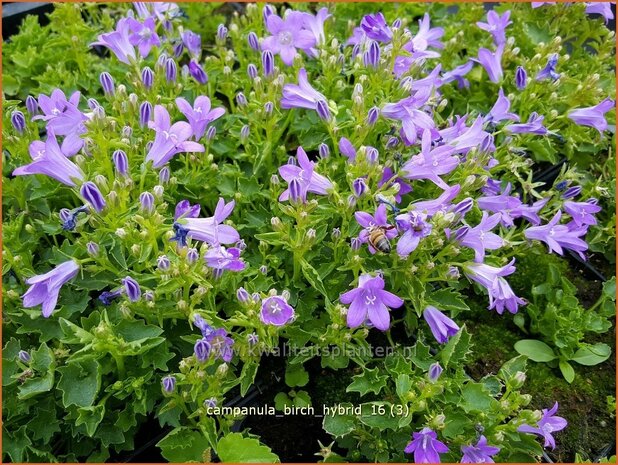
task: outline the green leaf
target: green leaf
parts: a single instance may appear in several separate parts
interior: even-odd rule
[[[178,427],[173,430],[164,438],[156,444],[161,450],[161,454],[170,462],[180,463],[193,462],[210,462],[209,457],[205,456],[209,448],[209,444],[205,437],[199,432],[186,427]]]
[[[301,267],[303,274],[312,287],[319,291],[326,299],[328,303],[329,301],[328,294],[320,276],[316,269],[307,262],[303,260],[301,263]]]
[[[442,310],[449,310],[453,312],[451,316],[455,317],[459,312],[471,310],[465,302],[461,294],[448,288],[444,288],[430,294],[427,298],[429,303]]]
[[[378,367],[373,369],[365,369],[362,374],[353,376],[353,382],[346,388],[346,392],[358,392],[362,396],[370,392],[377,394],[385,387],[388,376],[386,375],[379,375],[379,371]]]
[[[250,387],[254,382],[259,366],[259,362],[251,360],[244,363],[240,377],[240,392],[241,396],[245,395]]]
[[[378,401],[361,404],[361,415],[359,419],[365,425],[372,427],[377,428],[381,431],[388,429],[395,431],[399,430],[399,424],[400,416],[391,411],[392,404],[384,401]]]
[[[559,367],[565,379],[568,383],[572,383],[574,379],[575,375],[575,372],[573,368],[567,361],[561,360],[559,362]]]
[[[607,344],[601,343],[594,344],[583,347],[576,351],[571,360],[583,365],[590,366],[596,365],[603,362],[608,359],[611,354],[611,348]]]
[[[410,377],[406,374],[401,374],[397,377],[396,384],[396,390],[397,394],[400,398],[404,398],[411,388],[411,382]]]
[[[83,424],[86,428],[86,430],[89,436],[93,436],[95,433],[105,414],[105,406],[102,404],[98,404],[100,405],[84,407],[78,409],[79,415],[77,419],[75,424],[78,426]]]
[[[300,387],[305,386],[309,381],[309,375],[302,365],[299,364],[295,365],[288,365],[285,374],[285,381],[288,386],[293,387],[299,386]]]
[[[463,360],[470,350],[471,335],[467,331],[464,325],[455,335],[450,338],[439,354],[439,356],[442,362],[443,368],[447,368],[449,364],[456,365]]]
[[[486,387],[482,384],[472,382],[468,382],[462,389],[462,395],[463,401],[461,404],[462,408],[467,412],[477,411],[478,412],[484,412],[488,411],[491,405],[494,400]]]
[[[279,462],[279,458],[267,446],[263,445],[256,439],[243,437],[241,433],[230,433],[219,440],[217,447],[217,454],[222,462],[245,463],[275,463]]]
[[[545,343],[538,340],[526,339],[518,341],[514,346],[514,349],[519,353],[526,356],[530,359],[537,362],[548,362],[557,358],[552,349]]]
[[[503,364],[498,373],[499,378],[506,383],[510,380],[515,376],[517,372],[525,372],[527,363],[527,356],[520,355],[516,357],[511,359]]]
[[[100,388],[101,379],[99,363],[93,359],[88,359],[77,362],[70,362],[68,365],[57,369],[62,374],[57,388],[63,391],[63,403],[66,408],[73,404],[79,407],[88,407],[92,405]]]
[[[354,417],[350,415],[340,415],[336,413],[332,415],[330,413],[324,416],[323,425],[324,430],[335,437],[341,437],[353,431],[354,431],[356,422]],[[338,406],[345,408],[352,408],[352,404],[348,403],[342,403]]]

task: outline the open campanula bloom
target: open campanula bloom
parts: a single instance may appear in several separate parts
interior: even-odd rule
[[[478,52],[478,56],[475,61],[479,62],[485,69],[491,82],[497,83],[501,81],[503,74],[502,66],[501,62],[504,48],[504,44],[500,44],[496,49],[494,53],[485,48],[480,48]]]
[[[359,240],[363,243],[367,243],[369,240],[369,235],[373,228],[379,227],[383,227],[387,239],[391,239],[397,236],[396,228],[388,223],[386,205],[382,203],[376,208],[375,215],[361,211],[359,212],[355,212],[355,219],[364,229],[359,234]],[[375,254],[376,252],[375,248],[370,244],[368,246],[370,253]]]
[[[538,435],[544,438],[544,447],[552,447],[553,450],[556,445],[552,433],[560,431],[566,427],[568,423],[565,419],[554,414],[558,411],[558,403],[557,401],[550,410],[545,409],[541,410],[543,415],[536,427],[525,424],[520,426],[518,429],[519,432],[530,433]]]
[[[307,13],[303,14],[304,27],[312,33],[315,40],[316,45],[321,45],[325,43],[324,24],[328,18],[332,16],[329,12],[327,8],[323,7],[314,15]]]
[[[412,144],[416,141],[418,134],[426,130],[430,130],[435,127],[435,123],[431,116],[420,109],[427,103],[428,95],[425,93],[418,93],[418,95],[411,96],[394,103],[390,103],[383,106],[380,113],[387,118],[401,121],[402,125],[401,132],[408,144]]]
[[[525,123],[511,124],[505,127],[506,131],[516,134],[529,134],[544,135],[548,133],[548,131],[543,125],[544,116],[540,115],[539,116],[536,112],[532,112],[529,117],[528,121]]]
[[[445,315],[439,310],[432,306],[427,306],[423,312],[423,316],[427,323],[435,339],[441,344],[446,343],[450,337],[456,334],[460,328],[454,321]]]
[[[511,11],[507,11],[502,15],[500,15],[493,10],[490,10],[487,14],[487,23],[481,22],[476,23],[479,28],[491,33],[495,44],[499,46],[506,43],[505,28],[513,22],[509,20]]]
[[[593,127],[601,133],[609,127],[604,114],[611,110],[615,107],[615,103],[611,98],[607,98],[593,107],[580,108],[573,110],[568,113],[568,118],[570,119],[579,125]]]
[[[459,463],[494,463],[493,456],[499,453],[500,447],[490,446],[487,443],[487,438],[483,435],[481,435],[476,445],[467,445],[461,446],[461,451],[464,455]]]
[[[510,263],[501,268],[496,267],[482,263],[467,263],[464,267],[464,272],[468,278],[478,283],[488,290],[490,302],[489,309],[495,309],[498,314],[502,314],[505,308],[512,314],[517,313],[519,306],[527,304],[524,300],[516,296],[503,276],[507,276],[515,272],[514,258]]]
[[[114,31],[99,35],[97,41],[90,44],[90,46],[97,45],[104,46],[110,49],[122,63],[129,64],[135,61],[137,57],[134,46],[131,39],[132,33],[131,21],[135,21],[131,18],[121,18],[118,22]]]
[[[546,243],[550,251],[563,255],[563,248],[574,251],[579,254],[582,259],[585,259],[583,252],[588,249],[588,244],[580,237],[585,235],[587,231],[587,226],[582,226],[578,225],[574,222],[564,225],[558,224],[562,215],[562,211],[558,211],[549,223],[545,225],[532,227],[525,230],[524,234],[527,239],[541,241]]]
[[[399,230],[403,232],[397,244],[397,252],[400,256],[407,257],[410,253],[416,249],[421,239],[428,236],[432,230],[432,225],[426,221],[427,217],[425,214],[416,211],[412,211],[405,214],[399,215],[396,218],[397,226]]]
[[[274,54],[279,54],[283,62],[288,66],[292,65],[298,48],[307,51],[316,45],[317,40],[313,32],[304,28],[305,22],[303,13],[290,11],[284,19],[275,14],[270,14],[266,20],[266,27],[271,36],[264,38],[261,44],[262,50],[269,50]]]
[[[154,109],[154,121],[149,121],[149,127],[156,131],[155,139],[146,157],[146,161],[152,161],[155,168],[165,165],[174,155],[184,152],[202,152],[205,150],[204,146],[198,143],[188,140],[193,134],[193,130],[190,124],[186,122],[177,122],[172,125],[170,121],[170,116],[167,110],[161,105],[156,105]]]
[[[46,142],[36,141],[30,144],[29,151],[31,157],[33,161],[30,164],[16,168],[13,172],[14,176],[36,174],[43,174],[51,177],[69,186],[76,186],[76,181],[82,181],[84,176],[80,168],[66,157],[59,146],[55,135],[53,131],[48,130]]]
[[[404,449],[405,453],[414,453],[414,463],[440,463],[440,454],[449,452],[448,447],[442,442],[437,439],[437,434],[427,426],[419,432],[413,432],[412,440]]]
[[[221,328],[214,330],[204,337],[209,346],[209,354],[214,354],[215,358],[219,358],[225,362],[230,362],[233,356],[233,348],[234,340],[230,337],[225,329]]]
[[[130,30],[129,41],[133,46],[137,46],[140,54],[144,58],[147,56],[152,48],[160,46],[161,42],[156,32],[156,27],[154,19],[150,17],[141,22],[133,19],[129,19],[129,26]]]
[[[298,85],[294,84],[286,84],[283,88],[283,96],[280,103],[282,109],[304,108],[318,111],[318,103],[321,102],[325,103],[327,100],[325,96],[313,88],[308,81],[306,69],[301,68],[298,73]]]
[[[415,211],[421,212],[430,217],[441,211],[446,211],[451,205],[452,200],[458,195],[461,189],[460,185],[458,184],[452,186],[448,186],[438,198],[430,200],[413,202],[410,206]]]
[[[603,16],[606,25],[610,20],[614,19],[614,16],[611,5],[616,2],[599,1],[601,2],[590,2],[586,3],[585,13],[590,14],[598,14]]]
[[[235,205],[234,200],[227,203],[221,197],[218,202],[212,217],[204,218],[184,218],[179,226],[185,230],[187,236],[197,240],[206,242],[212,246],[217,246],[221,244],[232,244],[237,242],[240,238],[239,234],[232,226],[221,224],[232,212]]]
[[[188,200],[182,200],[175,206],[175,212],[174,219],[177,220],[181,218],[195,218],[199,217],[201,207],[198,203],[192,206]]]
[[[363,17],[360,24],[362,30],[368,38],[382,42],[388,43],[392,40],[393,34],[382,13],[377,13],[375,14],[370,14]]]
[[[301,197],[306,199],[306,194],[309,192],[326,196],[333,187],[332,183],[325,177],[315,172],[315,163],[310,161],[306,153],[303,148],[299,146],[296,153],[296,158],[298,165],[289,163],[280,167],[278,171],[281,176],[291,186],[292,180],[297,180]],[[279,196],[279,201],[287,201],[290,197],[290,187]]]
[[[506,96],[505,96],[502,88],[500,88],[498,98],[496,102],[492,108],[489,113],[485,118],[485,120],[490,122],[497,123],[504,120],[508,120],[519,121],[519,116],[513,113],[509,113],[510,106],[510,102]]]
[[[193,137],[197,140],[202,138],[206,130],[207,126],[215,120],[219,118],[225,113],[225,109],[221,107],[211,108],[211,103],[209,98],[205,96],[197,96],[192,107],[188,101],[180,97],[175,100],[177,106],[180,111],[187,119],[193,132]]]
[[[558,54],[552,54],[548,59],[546,66],[536,75],[536,80],[538,81],[550,78],[554,81],[560,77],[560,74],[556,72],[556,67],[558,62],[558,58],[559,58]]]
[[[276,296],[269,296],[262,300],[260,315],[260,319],[264,324],[276,326],[282,326],[291,321],[294,317],[295,313],[293,308],[287,303],[287,299],[282,296],[274,295]]]
[[[24,308],[30,308],[42,304],[42,313],[43,317],[48,318],[52,313],[56,306],[59,295],[59,291],[64,284],[76,276],[80,268],[78,263],[73,260],[69,260],[60,264],[50,271],[44,274],[31,277],[25,281],[30,287],[22,297]]]
[[[422,137],[421,152],[413,157],[403,165],[402,169],[405,173],[406,178],[412,180],[421,180],[426,179],[432,181],[438,186],[444,189],[449,187],[439,176],[447,174],[454,170],[459,165],[460,161],[458,157],[454,156],[455,148],[449,145],[443,145],[431,148],[431,132],[426,129],[423,133]]]
[[[500,214],[495,214],[489,217],[487,212],[483,212],[481,221],[477,226],[468,229],[465,235],[458,240],[460,244],[473,249],[475,252],[475,261],[480,263],[484,261],[485,250],[495,250],[501,248],[504,244],[503,238],[490,231],[497,226],[500,221]]]
[[[385,331],[389,329],[390,325],[390,316],[388,307],[393,308],[398,308],[402,306],[404,301],[393,293],[384,290],[385,282],[381,276],[372,277],[369,273],[365,273],[360,276],[357,288],[346,292],[339,297],[342,304],[350,305],[347,314],[347,323],[350,328],[356,328],[368,320],[375,328]]]
[[[588,225],[597,225],[597,220],[593,215],[601,211],[601,207],[596,204],[595,199],[592,199],[587,202],[581,202],[565,201],[563,205],[565,212],[571,216],[575,224],[580,227]]]
[[[235,247],[227,248],[220,246],[209,248],[204,257],[207,265],[211,268],[224,270],[223,269],[234,271],[241,271],[245,269],[246,263],[240,258],[241,250]]]
[[[450,71],[443,74],[442,77],[442,83],[445,84],[456,80],[459,89],[469,87],[470,83],[464,76],[470,72],[474,65],[474,61],[469,61],[465,63],[456,67]]]

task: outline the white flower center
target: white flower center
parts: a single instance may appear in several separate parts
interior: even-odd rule
[[[369,305],[373,306],[374,305],[377,298],[374,294],[366,294],[365,297],[365,305]]]
[[[285,45],[286,46],[291,45],[293,41],[293,37],[290,31],[283,31],[278,34],[278,40],[281,45]]]

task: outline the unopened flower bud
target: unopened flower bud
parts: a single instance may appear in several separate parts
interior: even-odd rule
[[[96,243],[91,241],[87,243],[86,248],[89,255],[94,257],[98,255],[99,251],[99,245]]]

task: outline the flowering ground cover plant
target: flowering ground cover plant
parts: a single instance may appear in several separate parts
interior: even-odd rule
[[[614,16],[611,3],[463,5],[431,3],[405,4],[229,4],[118,3],[57,5],[46,26],[29,17],[3,48],[3,459],[15,462],[144,460],[193,461],[263,462],[288,461],[504,462],[597,460],[613,453],[615,403],[614,394],[615,234],[615,34],[605,26]]]

